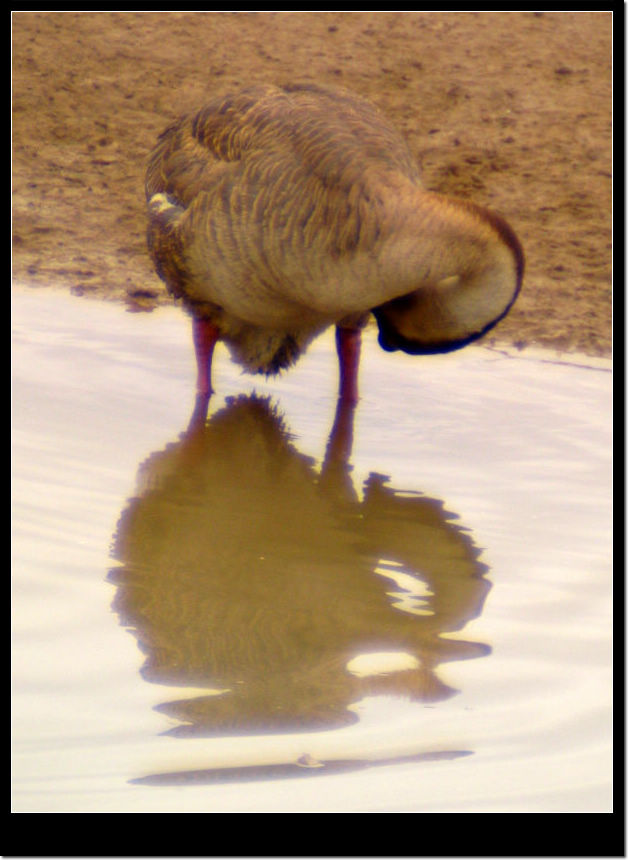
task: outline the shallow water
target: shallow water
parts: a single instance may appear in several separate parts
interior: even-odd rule
[[[188,319],[176,308],[141,314],[63,294],[16,289],[13,300],[13,807],[17,812],[112,811],[444,811],[611,811],[611,378],[609,362],[576,357],[560,362],[547,352],[513,355],[476,346],[445,357],[414,358],[383,353],[369,333],[361,369],[362,398],[354,416],[335,413],[336,364],[331,335],[321,337],[291,373],[269,382],[241,374],[220,346],[215,356],[215,395],[205,431],[186,433],[193,400],[194,372]]]

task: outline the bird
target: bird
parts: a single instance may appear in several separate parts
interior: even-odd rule
[[[207,400],[213,392],[211,375],[214,346],[219,339],[227,345],[234,361],[250,373],[274,375],[291,367],[319,334],[335,325],[339,373],[338,397],[350,403],[357,402],[362,329],[373,315],[378,327],[378,343],[384,350],[419,355],[452,352],[482,337],[508,314],[521,289],[525,258],[519,238],[503,216],[466,199],[452,198],[424,187],[416,159],[407,142],[380,110],[365,97],[343,89],[308,83],[253,84],[210,97],[204,106],[175,120],[159,137],[149,157],[145,180],[148,219],[147,244],[157,274],[191,316],[197,365],[196,396]]]

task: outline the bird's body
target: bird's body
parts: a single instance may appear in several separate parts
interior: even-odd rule
[[[415,161],[403,139],[369,101],[345,92],[308,85],[281,87],[262,85],[214,100],[197,113],[182,118],[163,133],[150,158],[146,179],[149,248],[158,272],[174,295],[181,298],[194,317],[205,352],[202,361],[211,361],[211,338],[223,338],[236,360],[251,372],[274,373],[291,365],[316,335],[332,324],[338,326],[341,364],[343,334],[357,333],[372,311],[378,320],[382,347],[416,353],[448,351],[479,337],[507,313],[520,288],[524,258],[517,238],[503,219],[471,203],[449,199],[423,189]]]

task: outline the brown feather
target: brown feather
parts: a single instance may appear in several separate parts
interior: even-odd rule
[[[421,307],[428,339],[459,341],[486,328],[509,308],[520,286],[524,258],[514,232],[500,217],[462,201],[449,201],[424,190],[414,158],[402,138],[374,106],[360,96],[312,85],[261,85],[216,98],[200,110],[177,121],[163,133],[151,155],[146,176],[146,195],[149,208],[148,246],[158,274],[194,315],[212,320],[245,368],[271,373],[292,362],[319,331],[348,317],[357,319],[383,306],[378,322],[397,329],[401,304],[388,313],[387,304],[401,297],[422,294]],[[492,272],[496,300],[471,301],[460,291],[448,291],[456,308],[442,316],[443,291],[434,302],[425,288],[464,274],[476,291],[493,289],[478,280],[483,267]],[[401,349],[422,325],[410,301],[408,333],[398,340]],[[481,316],[468,322],[462,318],[467,312]]]

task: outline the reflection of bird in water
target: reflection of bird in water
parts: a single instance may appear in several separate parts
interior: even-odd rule
[[[183,723],[174,734],[324,728],[352,722],[356,716],[347,708],[366,695],[388,693],[423,701],[437,701],[453,693],[435,674],[440,662],[485,655],[486,646],[440,637],[444,633],[458,630],[480,612],[489,586],[472,540],[439,501],[414,492],[396,492],[381,475],[370,474],[359,499],[350,480],[346,458],[350,445],[352,407],[341,401],[322,470],[295,448],[276,410],[264,398],[240,397],[212,416],[208,423],[152,456],[140,467],[140,489],[119,520],[114,552],[121,565],[109,574],[118,587],[114,604],[123,624],[131,628],[146,659],[142,675],[151,682],[207,689],[208,695],[168,703],[159,707]],[[408,656],[401,670],[372,668],[366,656],[374,653],[400,652]]]
[[[212,100],[205,108],[176,122],[163,133],[150,158],[146,176],[150,251],[159,275],[192,313],[199,372],[198,393],[207,400],[211,391],[211,358],[216,339],[224,339],[237,362],[250,372],[271,374],[291,366],[315,336],[330,325],[336,325],[342,397],[356,400],[361,329],[372,311],[379,325],[380,343],[387,350],[401,349],[412,354],[444,352],[459,348],[483,335],[505,316],[519,292],[524,266],[522,249],[513,231],[500,216],[470,202],[448,198],[423,189],[416,164],[405,142],[373,105],[362,98],[340,90],[297,84],[281,87],[262,85]]]

